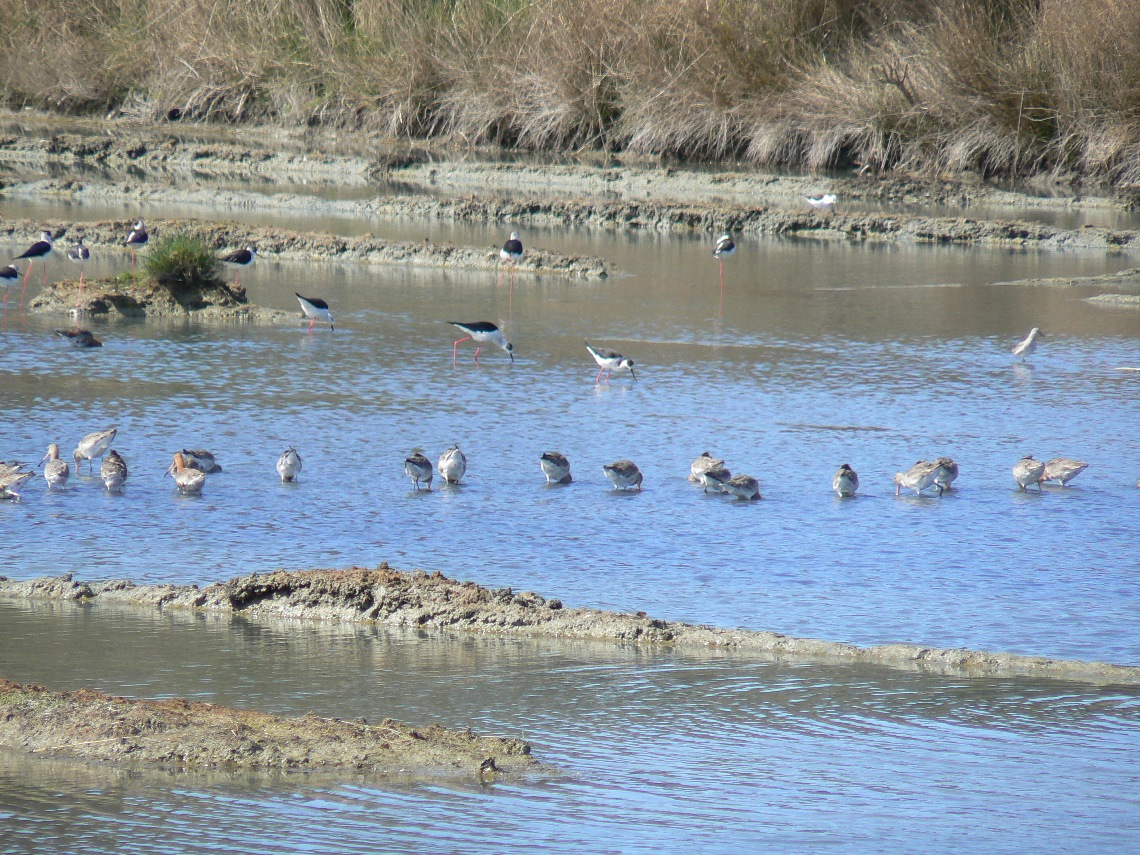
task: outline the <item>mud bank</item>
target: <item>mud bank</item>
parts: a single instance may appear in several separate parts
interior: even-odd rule
[[[123,698],[88,689],[56,693],[39,686],[22,685],[0,678],[0,745],[45,755],[191,769],[211,768],[313,770],[348,769],[386,776],[461,774],[485,781],[538,768],[527,743],[516,739],[480,736],[468,731],[450,731],[437,726],[416,728],[388,719],[372,725],[363,719],[352,722],[310,715],[290,718],[181,699],[143,700]]]
[[[301,316],[248,303],[244,287],[219,282],[204,287],[178,288],[164,285],[152,279],[140,277],[132,281],[106,280],[85,280],[81,293],[78,280],[63,280],[50,283],[28,303],[29,311],[40,314],[60,314],[94,316],[116,315],[139,318],[182,318],[204,322],[283,323]]]
[[[609,641],[640,646],[666,646],[679,651],[720,650],[805,661],[871,663],[930,672],[978,676],[1026,676],[1100,683],[1140,684],[1140,667],[958,649],[940,649],[911,644],[893,644],[864,647],[844,643],[792,637],[769,631],[736,630],[694,625],[652,618],[643,613],[629,614],[564,607],[561,601],[530,592],[514,592],[508,588],[495,590],[421,571],[399,572],[382,563],[376,569],[324,570],[256,574],[206,586],[140,586],[125,580],[83,582],[67,576],[20,582],[0,578],[0,599],[54,599],[226,612],[254,619],[261,617],[380,623],[396,627]]]

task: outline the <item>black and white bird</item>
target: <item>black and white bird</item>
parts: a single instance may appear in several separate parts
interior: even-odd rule
[[[136,255],[137,251],[145,246],[149,239],[144,222],[140,219],[135,225],[128,235],[126,241],[126,245],[131,252],[132,256],[132,272],[134,271],[136,263]]]
[[[720,284],[723,296],[724,276],[724,259],[732,255],[736,250],[735,245],[730,235],[727,231],[716,242],[713,253],[714,257],[718,260],[720,268]]]
[[[44,229],[41,233],[41,239],[32,244],[24,253],[16,257],[16,261],[27,259],[29,263],[24,275],[23,283],[25,290],[28,278],[36,261],[41,261],[43,273],[43,283],[46,287],[46,261],[53,251],[54,240],[50,231]]]
[[[509,238],[504,244],[499,253],[500,259],[510,267],[511,277],[511,286],[513,289],[515,271],[514,270],[515,265],[523,258],[524,250],[518,232],[512,232]],[[501,283],[503,278],[506,273],[505,268],[501,273],[497,283],[497,288]]]
[[[221,261],[228,265],[238,268],[235,274],[235,286],[239,281],[240,269],[248,267],[254,262],[256,255],[256,250],[250,246],[227,254],[221,257]]]
[[[67,329],[60,329],[54,330],[54,334],[68,341],[74,346],[78,348],[93,348],[102,347],[103,343],[92,334],[91,331],[81,327],[74,326]]]
[[[79,264],[80,274],[77,296],[76,307],[80,305],[85,272],[85,264],[90,258],[90,250],[83,242],[82,236],[78,236],[75,244],[67,251],[67,258],[74,263]]]
[[[495,324],[486,321],[466,322],[449,321],[447,322],[466,334],[464,338],[455,341],[453,347],[453,366],[456,361],[458,344],[471,339],[477,343],[474,362],[477,362],[479,353],[483,345],[487,343],[493,343],[507,352],[513,363],[513,345],[507,341]]]
[[[633,360],[628,358],[617,352],[606,348],[597,348],[586,342],[585,346],[600,368],[595,382],[599,383],[603,372],[607,372],[606,379],[608,381],[614,370],[628,369],[636,383]]]
[[[542,454],[540,458],[540,466],[548,484],[552,483],[563,484],[571,483],[570,463],[564,455],[556,451],[550,451]]]
[[[311,332],[316,322],[319,320],[329,323],[330,331],[334,330],[333,316],[326,301],[318,298],[305,297],[295,292],[304,316],[311,320],[307,331]]]
[[[816,197],[804,196],[805,200],[813,209],[823,211],[829,211],[833,209],[837,201],[837,196],[834,194],[823,194],[822,196]]]
[[[18,281],[20,277],[20,273],[17,265],[11,265],[0,268],[0,283],[4,288],[4,296],[1,305],[5,305],[8,297],[8,289]]]

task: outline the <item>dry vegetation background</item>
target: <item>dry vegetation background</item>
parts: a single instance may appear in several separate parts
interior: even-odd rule
[[[9,107],[31,105],[69,113],[117,112],[160,120],[177,108],[185,121],[201,120],[338,126],[412,137],[440,137],[547,150],[610,149],[702,159],[741,158],[763,165],[813,169],[836,166],[979,172],[993,176],[1050,173],[1098,178],[1120,185],[1140,184],[1140,0],[77,0],[0,0],[0,86]]]

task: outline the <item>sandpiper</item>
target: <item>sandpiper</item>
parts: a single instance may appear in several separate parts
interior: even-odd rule
[[[108,491],[115,492],[120,490],[128,476],[127,466],[123,458],[113,449],[109,449],[101,464],[100,475]]]
[[[437,464],[437,469],[447,484],[458,484],[465,473],[467,464],[465,455],[456,444],[444,452],[440,457]]]
[[[628,369],[635,382],[636,378],[634,371],[634,361],[615,351],[603,348],[597,348],[586,342],[585,346],[600,368],[595,383],[600,382],[602,373],[606,372],[607,383],[614,370]]]
[[[40,462],[46,462],[43,473],[49,490],[57,486],[64,487],[70,475],[70,468],[66,461],[59,459],[59,445],[53,442],[48,448],[47,453]]]
[[[935,475],[935,483],[939,485],[944,491],[950,490],[952,483],[959,477],[959,469],[958,465],[952,458],[943,456],[935,459],[934,463],[938,465],[939,469]]]
[[[605,475],[613,484],[615,489],[628,489],[636,487],[639,492],[642,488],[643,476],[636,464],[629,460],[624,459],[602,466]]]
[[[1039,490],[1043,490],[1042,483],[1046,467],[1045,463],[1034,459],[1029,455],[1017,462],[1012,469],[1012,473],[1019,490],[1024,491],[1033,484],[1037,484]]]
[[[693,461],[690,467],[689,481],[701,483],[701,474],[708,469],[719,466],[723,466],[726,461],[713,457],[709,451],[705,451]]]
[[[477,362],[479,353],[484,343],[493,343],[507,352],[513,363],[513,345],[507,341],[495,324],[486,321],[466,322],[449,321],[447,322],[466,334],[464,338],[455,341],[453,347],[453,365],[455,364],[458,345],[466,340],[474,340],[477,344],[474,361]]]
[[[422,448],[415,448],[409,457],[405,458],[404,471],[413,481],[414,490],[418,490],[420,481],[424,481],[426,490],[430,493],[433,476],[433,468],[431,462],[423,453]]]
[[[81,348],[95,348],[104,346],[101,340],[97,339],[91,331],[81,327],[75,326],[68,329],[63,329],[53,330],[54,334],[70,342],[74,347]]]
[[[240,269],[248,267],[254,262],[256,255],[256,250],[251,246],[246,247],[229,253],[221,257],[221,261],[228,265],[238,268],[235,274],[235,286],[239,284]]]
[[[523,258],[524,250],[518,232],[512,232],[509,238],[504,244],[499,253],[499,257],[509,267],[511,275],[511,286],[513,290],[515,274],[515,265]],[[507,271],[505,269],[501,272],[497,283],[497,287],[501,285],[502,280]]]
[[[1033,327],[1026,338],[1015,346],[1011,351],[1013,355],[1020,357],[1022,361],[1025,361],[1025,357],[1032,354],[1036,349],[1038,339],[1043,337],[1039,328]]]
[[[34,471],[16,471],[7,473],[0,474],[0,500],[10,500],[21,501],[21,496],[19,492],[19,488],[36,474]]]
[[[290,446],[279,457],[276,464],[276,470],[279,475],[282,482],[294,482],[302,469],[302,459],[294,447]]]
[[[703,492],[707,493],[711,487],[714,492],[724,492],[724,484],[731,479],[732,476],[730,471],[722,465],[708,468],[701,473],[700,478],[703,488]]]
[[[900,494],[902,488],[915,490],[916,495],[921,495],[922,491],[932,486],[938,490],[938,495],[942,496],[943,488],[935,480],[940,468],[938,464],[925,461],[919,461],[905,472],[899,472],[894,475],[894,482],[896,489],[896,497]]]
[[[547,483],[567,484],[571,482],[570,463],[564,455],[556,451],[549,451],[542,454],[540,458],[540,466],[546,478]]]
[[[222,471],[222,467],[216,462],[215,455],[204,449],[183,449],[180,453],[186,467],[205,473],[213,474]]]
[[[93,459],[103,456],[113,441],[117,433],[117,429],[113,427],[106,430],[88,434],[81,439],[73,453],[77,475],[78,475],[80,461],[86,458],[89,462],[89,470],[93,471]]]
[[[171,464],[166,471],[165,475],[173,475],[174,480],[178,491],[183,494],[200,494],[204,486],[206,479],[205,472],[189,467],[181,453],[174,453]]]
[[[125,243],[128,249],[130,249],[132,258],[132,272],[134,272],[136,264],[136,256],[137,250],[145,246],[149,239],[144,223],[141,218],[129,233]]]
[[[311,332],[317,320],[328,322],[330,327],[330,331],[334,330],[333,316],[326,301],[322,299],[305,297],[295,292],[303,313],[303,316],[311,320],[307,331]]]
[[[1063,487],[1088,467],[1088,463],[1068,458],[1053,458],[1046,461],[1042,481],[1054,481]]]
[[[734,476],[722,484],[724,491],[742,500],[753,500],[762,498],[760,493],[758,480],[752,476],[744,474]]]
[[[832,484],[832,489],[836,491],[839,497],[851,497],[855,495],[859,485],[859,479],[857,474],[848,463],[844,463],[839,467],[834,476]]]

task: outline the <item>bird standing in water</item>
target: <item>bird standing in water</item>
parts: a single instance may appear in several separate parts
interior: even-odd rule
[[[136,265],[136,254],[137,250],[145,246],[149,239],[144,223],[140,218],[135,225],[129,234],[126,240],[126,245],[131,252],[132,258],[132,274],[134,273]]]
[[[311,320],[307,331],[311,332],[317,320],[326,321],[330,327],[330,332],[334,330],[333,316],[326,301],[322,299],[305,297],[295,292],[304,316]]]
[[[1021,358],[1022,362],[1025,362],[1025,357],[1033,354],[1036,350],[1038,338],[1043,337],[1039,328],[1033,327],[1026,338],[1015,346],[1012,350],[1012,354]]]
[[[76,307],[80,305],[85,273],[85,264],[90,258],[90,250],[83,242],[82,236],[78,236],[76,243],[68,250],[67,258],[74,263],[79,263],[80,275],[77,294]]]
[[[513,345],[507,341],[495,324],[486,321],[468,322],[447,321],[467,335],[463,338],[455,341],[453,347],[453,366],[455,365],[458,345],[465,341],[474,340],[477,344],[474,360],[476,363],[483,344],[492,342],[507,352],[513,362]]]

